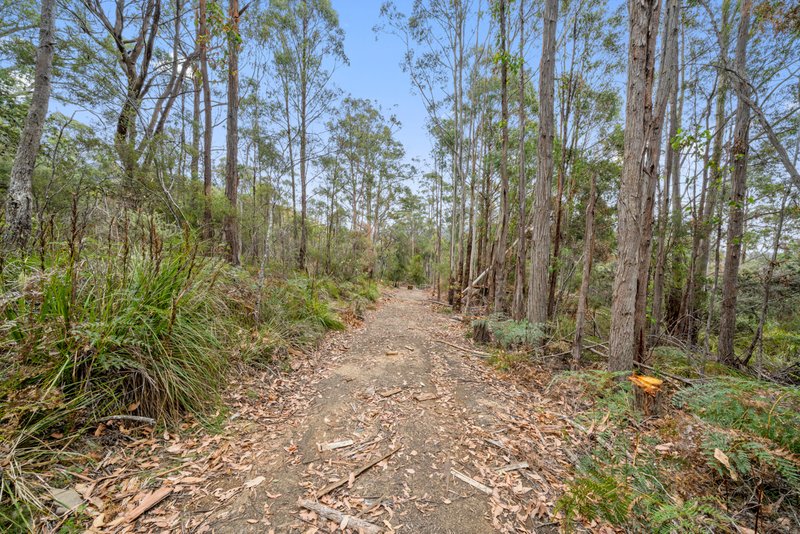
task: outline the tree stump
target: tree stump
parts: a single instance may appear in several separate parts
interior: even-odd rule
[[[629,378],[633,385],[634,399],[634,407],[646,416],[657,416],[661,414],[663,407],[663,381],[654,377],[633,374]]]
[[[473,340],[477,342],[486,344],[490,343],[492,339],[492,335],[488,325],[488,321],[484,319],[475,320],[472,324],[473,328]]]

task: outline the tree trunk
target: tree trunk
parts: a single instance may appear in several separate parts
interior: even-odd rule
[[[201,127],[200,129],[201,113],[201,92],[202,86],[200,78],[196,74],[193,78],[193,101],[192,136],[192,152],[190,160],[190,173],[192,181],[199,180],[199,175],[200,147]]]
[[[54,16],[55,0],[42,0],[39,39],[39,46],[37,51],[34,76],[34,83],[31,102],[22,132],[10,175],[8,193],[5,209],[6,226],[3,238],[4,244],[9,248],[25,249],[31,233],[33,199],[32,178],[37,156],[39,151],[42,133],[48,110],[51,87],[51,74],[54,51]]]
[[[738,98],[733,143],[731,150],[733,162],[725,261],[724,266],[718,350],[718,357],[720,362],[731,365],[737,363],[734,347],[736,328],[736,306],[738,287],[738,275],[743,235],[747,164],[749,145],[750,108],[747,102],[749,87],[744,76],[745,71],[751,7],[752,0],[742,0],[740,9],[741,17],[737,38],[735,66],[738,76],[734,83],[737,87]]]
[[[764,275],[763,290],[763,298],[758,325],[756,332],[745,356],[742,363],[744,366],[748,365],[754,353],[756,346],[762,342],[763,332],[769,306],[771,289],[774,270],[777,265],[777,260],[780,247],[780,242],[784,224],[784,219],[786,204],[791,190],[791,186],[787,186],[782,199],[776,231],[774,236],[772,253]],[[761,363],[759,359],[759,368]]]
[[[224,225],[225,234],[228,251],[228,259],[232,266],[240,265],[240,241],[238,215],[238,191],[239,183],[238,160],[238,112],[239,102],[238,93],[239,75],[238,71],[239,39],[239,7],[238,0],[230,0],[229,9],[229,15],[231,27],[228,45],[227,113],[226,152],[226,195],[228,202]]]
[[[520,62],[519,71],[519,102],[518,113],[519,117],[518,188],[518,235],[514,293],[512,309],[512,319],[519,321],[525,316],[525,305],[524,292],[527,256],[525,235],[527,223],[526,205],[525,140],[526,113],[525,106],[525,79],[524,58],[525,36],[525,18],[524,14],[525,0],[519,0],[519,58]]]
[[[651,96],[649,92],[650,58],[654,52],[653,41],[650,37],[650,22],[658,6],[658,0],[645,0],[640,2],[629,0],[630,29],[626,99],[623,166],[618,201],[618,244],[617,267],[614,279],[609,342],[609,371],[627,371],[632,369],[636,345],[635,340],[635,321],[637,286],[639,271],[641,232],[643,222],[643,189],[641,185],[643,177],[642,161],[645,150],[647,112]]]
[[[204,132],[203,155],[203,180],[204,210],[203,237],[210,240],[213,236],[211,204],[212,184],[212,154],[213,132],[212,99],[208,68],[208,46],[211,37],[207,27],[207,0],[199,0],[198,27],[198,40],[200,44],[200,63],[204,102]]]
[[[307,36],[308,30],[308,17],[307,13],[303,16],[302,25],[303,42],[302,49],[300,80],[300,169],[301,203],[300,238],[297,260],[297,266],[299,270],[304,271],[306,266],[307,238],[307,143],[307,121],[308,63]]]
[[[588,307],[588,297],[593,257],[594,241],[594,223],[595,207],[597,195],[596,190],[596,178],[593,172],[591,176],[589,199],[587,204],[583,254],[584,258],[583,270],[576,315],[576,327],[573,349],[573,365],[576,369],[580,365],[585,318]]]
[[[509,117],[508,106],[508,61],[506,57],[508,50],[507,27],[507,18],[506,14],[507,0],[500,0],[499,7],[501,52],[504,57],[500,60],[501,74],[501,116],[502,142],[500,168],[501,180],[501,187],[500,226],[494,252],[493,271],[493,282],[491,286],[493,293],[493,311],[498,312],[502,311],[505,298],[506,275],[505,256],[509,216],[508,197],[509,187],[507,158],[509,141],[508,122]]]
[[[558,10],[558,0],[546,0],[544,8],[542,55],[540,61],[539,98],[539,137],[537,149],[538,160],[537,175],[532,210],[531,268],[527,314],[528,320],[534,324],[543,324],[547,321],[548,288],[548,265],[550,257],[550,202],[553,173],[554,113],[554,88],[556,37]]]

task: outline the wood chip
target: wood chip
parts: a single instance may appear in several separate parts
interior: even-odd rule
[[[451,468],[451,473],[452,475],[470,485],[478,490],[490,495],[494,492],[492,489],[480,483],[468,476],[456,470]]]
[[[337,523],[343,528],[349,527],[350,528],[366,534],[379,534],[384,528],[359,518],[345,514],[316,502],[301,499],[298,504],[303,508],[313,511],[323,518],[328,519]]]
[[[390,356],[395,356],[399,354],[399,352],[397,351],[387,351],[386,350],[385,355]]]
[[[403,388],[398,387],[394,388],[379,392],[377,393],[382,397],[387,398],[392,396],[402,391],[402,389]]]
[[[414,395],[414,399],[421,402],[421,401],[425,401],[437,399],[439,398],[439,395],[438,395],[434,393],[426,392],[427,393],[422,393]]]

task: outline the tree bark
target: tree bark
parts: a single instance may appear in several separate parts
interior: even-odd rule
[[[630,30],[626,98],[626,120],[624,134],[624,150],[623,165],[618,202],[618,248],[617,267],[614,280],[609,343],[609,370],[613,372],[632,370],[636,346],[635,337],[635,317],[641,241],[641,226],[643,222],[643,164],[647,133],[646,123],[651,96],[649,92],[650,66],[654,40],[650,38],[651,19],[658,10],[658,0],[629,1]]]
[[[596,189],[596,178],[593,172],[591,176],[589,199],[587,204],[583,254],[584,261],[581,285],[578,297],[578,303],[576,315],[576,327],[573,349],[573,366],[576,368],[580,365],[586,312],[588,308],[588,296],[593,258],[594,240],[594,220],[596,200],[597,196]]]
[[[24,126],[20,138],[10,176],[5,211],[6,226],[3,238],[4,244],[10,249],[25,250],[32,229],[32,214],[33,202],[32,177],[40,146],[42,133],[48,110],[51,87],[51,75],[54,50],[54,40],[55,0],[42,0],[39,37],[39,45],[36,57],[32,98]]]
[[[752,0],[742,0],[740,6],[741,19],[737,36],[735,66],[738,76],[734,82],[738,96],[735,127],[732,150],[733,168],[731,180],[731,190],[722,291],[718,356],[720,362],[730,365],[737,363],[734,346],[736,327],[736,305],[738,289],[738,278],[744,223],[744,209],[749,143],[750,108],[747,101],[750,89],[745,77],[747,46],[749,38],[749,28]]]
[[[211,92],[208,68],[208,48],[211,36],[207,27],[207,0],[199,0],[198,11],[198,38],[200,50],[200,68],[202,83],[204,106],[203,168],[203,190],[204,200],[203,223],[203,237],[210,240],[213,235],[211,205],[212,183],[212,160],[213,124]]]
[[[519,101],[518,114],[519,125],[518,180],[518,219],[517,223],[518,231],[517,252],[514,293],[512,308],[512,319],[519,321],[525,316],[525,304],[524,293],[527,255],[525,234],[527,225],[526,200],[526,176],[525,137],[526,118],[525,101],[525,71],[524,66],[525,28],[525,0],[519,0],[519,59],[520,63],[519,70],[519,92],[518,97]]]
[[[505,256],[508,227],[509,212],[508,201],[509,184],[508,175],[508,148],[509,142],[508,121],[509,117],[508,104],[508,56],[507,21],[506,10],[508,0],[500,0],[499,5],[501,52],[503,56],[500,61],[501,75],[501,120],[502,142],[500,166],[501,186],[500,226],[494,252],[493,271],[493,282],[491,286],[493,293],[493,311],[498,312],[502,311],[505,298],[506,275]]]
[[[544,5],[542,53],[540,61],[539,98],[539,136],[537,150],[538,164],[532,211],[531,267],[527,313],[528,321],[534,324],[542,324],[547,321],[548,289],[548,265],[550,257],[550,208],[553,173],[554,115],[554,88],[556,37],[558,10],[558,0],[546,0]]]
[[[238,193],[239,181],[238,158],[238,148],[239,68],[239,5],[238,0],[230,0],[229,7],[230,26],[228,42],[227,116],[226,121],[227,126],[226,139],[226,185],[225,189],[228,205],[224,220],[224,227],[229,263],[234,266],[240,265],[240,242],[238,212]]]

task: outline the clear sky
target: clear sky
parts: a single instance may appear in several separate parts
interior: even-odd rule
[[[340,67],[334,75],[336,85],[354,97],[371,99],[377,102],[387,115],[394,113],[402,123],[402,128],[396,135],[406,148],[408,161],[415,157],[426,159],[430,152],[431,144],[425,127],[427,114],[420,96],[412,93],[410,78],[399,66],[405,52],[404,47],[396,37],[384,33],[376,34],[372,28],[380,22],[379,11],[383,0],[331,0],[339,15],[340,24],[345,32],[345,50],[351,65]],[[410,11],[412,0],[396,0],[397,8],[406,13]]]

